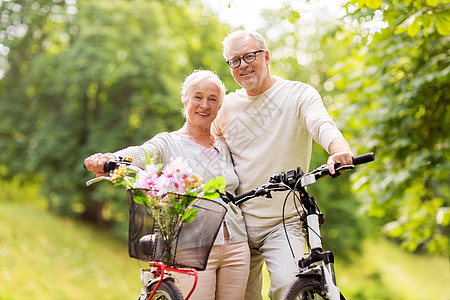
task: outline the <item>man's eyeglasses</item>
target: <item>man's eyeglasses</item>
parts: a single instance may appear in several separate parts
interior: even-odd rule
[[[257,50],[259,51],[250,52],[241,57],[231,59],[227,61],[227,64],[233,69],[239,67],[241,64],[241,59],[243,59],[246,63],[250,63],[256,60],[256,54],[260,52],[264,52],[266,50]]]

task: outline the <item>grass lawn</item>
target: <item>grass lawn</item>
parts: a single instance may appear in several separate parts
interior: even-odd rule
[[[440,300],[450,300],[450,272],[449,258],[415,254],[403,251],[397,245],[382,238],[373,240],[369,240],[365,242],[363,256],[354,260],[356,264],[348,265],[337,265],[337,279],[342,288],[344,295],[348,294],[350,299],[371,299],[369,298],[361,298],[362,289],[363,287],[375,295],[374,299],[419,300],[419,299]]]
[[[41,209],[24,203],[10,202],[0,199],[0,300],[43,299],[107,299],[111,300],[136,299],[140,291],[139,266],[136,261],[128,257],[126,242],[116,239],[106,232],[72,220],[58,217]],[[365,241],[364,255],[354,259],[354,264],[345,264],[336,259],[337,279],[343,293],[349,299],[386,300],[390,299],[401,300],[429,299],[450,300],[450,275],[448,258],[413,254],[402,251],[394,244],[381,239]],[[267,272],[264,269],[264,283],[263,294],[266,300],[270,282]]]
[[[118,240],[105,233],[83,224],[60,218],[42,210],[22,203],[8,203],[0,200],[0,299],[16,300],[29,299],[115,299],[119,300],[128,299],[136,299],[140,291],[139,274],[139,268],[136,262],[128,257],[126,242]]]
[[[383,238],[379,238],[365,241],[363,256],[354,259],[354,264],[348,264],[340,263],[337,256],[336,261],[336,274],[339,286],[346,299],[359,300],[420,300],[424,299],[431,300],[450,300],[450,264],[448,258],[417,254],[405,252],[392,242],[390,242]],[[268,293],[270,282],[268,271],[264,268],[263,289],[264,300],[269,300]]]

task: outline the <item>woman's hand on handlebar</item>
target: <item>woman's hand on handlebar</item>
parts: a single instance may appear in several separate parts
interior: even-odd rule
[[[350,151],[344,151],[342,152],[338,152],[330,156],[329,157],[327,161],[327,166],[329,170],[331,175],[335,175],[335,169],[337,163],[341,166],[347,165],[351,165],[353,164],[353,160],[354,154]]]
[[[86,158],[84,162],[84,165],[86,169],[96,174],[96,177],[109,175],[104,170],[104,166],[106,162],[114,158],[110,155],[101,153],[96,153]]]

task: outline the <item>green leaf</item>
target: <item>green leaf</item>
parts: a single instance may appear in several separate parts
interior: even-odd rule
[[[149,165],[147,164],[152,164],[153,162],[152,158],[145,150],[144,154],[145,152],[146,160],[146,164]],[[154,155],[153,159],[155,157]]]
[[[194,196],[194,194],[188,195],[183,195],[180,202],[183,207],[186,207],[192,204],[196,199],[196,192]]]
[[[412,24],[408,27],[407,32],[409,36],[413,37],[417,35],[420,32],[421,28],[421,27],[417,18],[416,18]]]
[[[377,9],[381,7],[382,1],[383,0],[365,0],[365,5],[369,8],[373,9]]]
[[[156,150],[151,157],[147,152],[144,152],[146,157],[146,165],[151,164],[155,165],[160,171],[163,166],[163,164],[156,164],[156,156],[157,158]]]
[[[288,18],[290,22],[290,23],[294,24],[295,23],[300,19],[300,15],[299,12],[292,10],[289,11],[289,16]]]
[[[143,190],[139,189],[134,189],[133,191],[133,195],[136,196],[144,196],[144,194]]]
[[[401,34],[405,32],[408,28],[405,26],[400,26],[396,28],[395,33],[397,34]]]
[[[219,191],[223,192],[226,185],[226,181],[225,178],[221,177],[216,177],[212,179],[207,181],[204,186],[203,189],[203,191],[207,190],[212,189],[214,190],[219,189]]]
[[[440,34],[443,36],[449,35],[450,33],[450,13],[448,12],[444,12],[435,15],[436,21],[436,28],[439,34]]]
[[[434,23],[434,21],[433,16],[427,15],[429,14],[424,14],[419,17],[420,22],[421,22],[424,29],[427,30],[432,27],[433,27]]]
[[[192,222],[195,218],[198,212],[198,209],[188,209],[184,214],[182,218],[182,222],[187,223],[188,223]]]
[[[222,177],[217,177],[215,178],[210,180],[206,182],[203,188],[203,198],[210,199],[215,199],[219,197],[220,197],[219,193],[225,193],[226,180]]]
[[[439,4],[440,0],[426,0],[427,5],[434,7],[435,7]]]
[[[135,194],[133,198],[134,202],[140,204],[148,206],[149,205],[149,201],[147,197],[148,196],[142,195],[137,195]]]
[[[220,193],[216,191],[211,190],[209,191],[204,193],[203,198],[211,200],[216,199],[220,197]]]
[[[170,208],[170,214],[173,215],[179,215],[183,213],[184,207],[181,205],[182,204],[174,199],[170,199],[167,204],[173,206],[173,208]]]

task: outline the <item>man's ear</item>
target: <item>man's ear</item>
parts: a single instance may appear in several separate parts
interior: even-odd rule
[[[270,55],[268,50],[265,51],[266,64],[269,64],[270,62]]]

